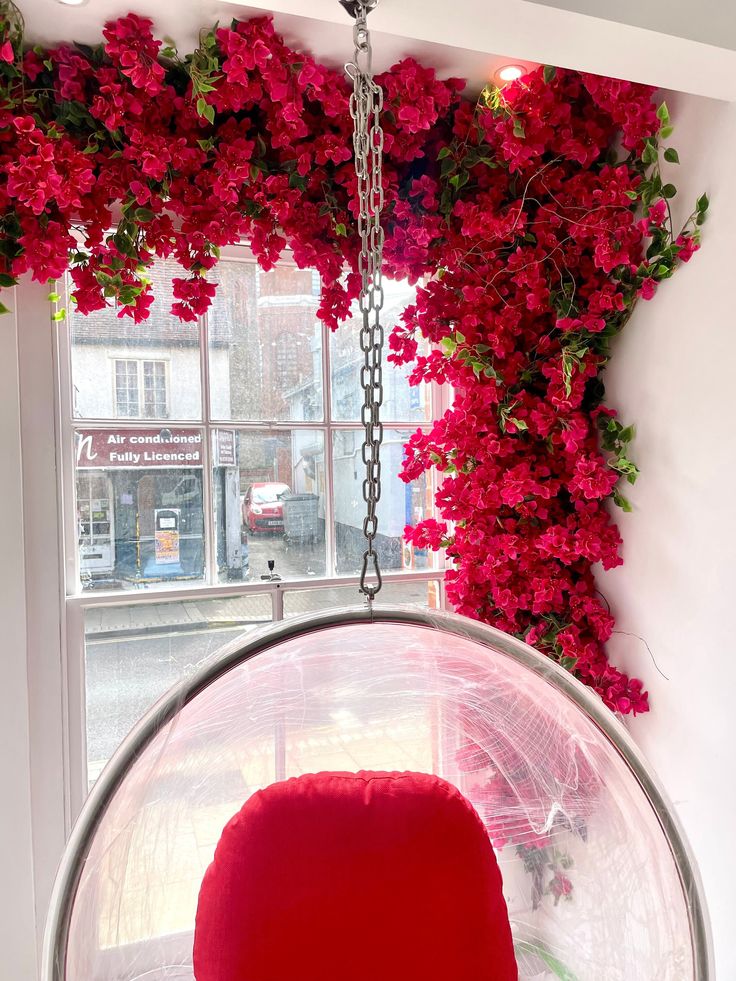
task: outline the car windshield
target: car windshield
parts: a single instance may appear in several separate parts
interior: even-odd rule
[[[252,498],[253,502],[258,504],[269,503],[274,503],[289,490],[288,486],[284,484],[275,484],[260,488],[254,488]]]

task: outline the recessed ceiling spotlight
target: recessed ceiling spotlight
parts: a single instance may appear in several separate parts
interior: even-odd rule
[[[525,70],[522,66],[511,64],[513,65],[507,65],[499,69],[496,73],[497,79],[502,82],[510,82],[516,80],[525,74]]]
[[[81,6],[86,4],[89,0],[57,0],[60,4],[71,6]]]

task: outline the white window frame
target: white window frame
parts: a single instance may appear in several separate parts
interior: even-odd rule
[[[201,419],[144,419],[145,425],[163,424],[203,432],[203,496],[205,543],[205,577],[201,582],[162,590],[152,587],[139,591],[117,590],[83,593],[81,589],[76,530],[76,475],[73,451],[75,429],[109,428],[112,421],[117,428],[141,428],[141,418],[123,417],[96,419],[74,418],[71,364],[71,341],[68,329],[56,330],[57,421],[59,462],[59,497],[61,505],[61,553],[63,557],[64,589],[61,614],[65,624],[64,655],[66,734],[65,770],[67,834],[88,793],[86,740],[85,679],[85,612],[98,607],[126,606],[253,594],[269,594],[273,621],[284,619],[284,593],[342,586],[356,586],[355,602],[359,604],[358,575],[336,575],[335,570],[332,434],[339,430],[363,430],[362,423],[332,420],[329,328],[322,325],[322,373],[323,417],[321,421],[262,420],[250,422],[214,418],[211,413],[207,317],[199,321],[200,343]],[[323,577],[306,577],[274,582],[222,583],[217,580],[215,517],[212,496],[212,431],[224,426],[241,431],[291,432],[300,429],[322,432],[324,438],[326,573]],[[444,564],[440,556],[431,568],[415,571],[384,571],[384,583],[436,582],[439,607],[445,607]],[[448,402],[445,388],[432,384],[430,395],[434,418],[442,414]],[[385,422],[386,427],[413,431],[432,426],[432,418],[425,421],[392,419]],[[254,262],[254,255],[244,246],[223,249],[222,258],[231,261]],[[287,254],[279,261],[296,265]]]

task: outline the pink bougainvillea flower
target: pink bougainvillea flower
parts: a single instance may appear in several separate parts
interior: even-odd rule
[[[667,217],[667,205],[665,199],[660,199],[650,207],[647,213],[648,219],[651,224],[659,227],[663,225]]]
[[[700,247],[692,236],[681,235],[674,241],[678,249],[678,259],[683,262],[688,262],[692,256]]]
[[[616,416],[602,404],[608,338],[620,331],[639,297],[651,298],[664,274],[659,259],[647,252],[654,243],[674,244],[665,263],[687,262],[698,247],[692,224],[673,242],[664,199],[640,213],[640,190],[649,173],[641,155],[661,128],[652,88],[560,69],[551,81],[540,67],[504,89],[497,106],[462,99],[462,81],[445,79],[410,58],[377,77],[384,91],[384,269],[386,277],[419,283],[415,298],[389,329],[388,360],[404,368],[411,384],[446,384],[453,392],[451,408],[406,441],[401,478],[416,481],[433,468],[441,474],[433,516],[405,529],[405,539],[417,548],[447,550],[446,595],[460,613],[515,634],[562,663],[618,713],[645,712],[649,699],[642,683],[609,663],[605,647],[614,623],[597,593],[593,564],[609,569],[621,564],[621,537],[608,508],[619,478],[599,434]],[[246,238],[261,267],[270,269],[287,246],[298,267],[316,270],[322,285],[315,316],[333,330],[352,315],[361,284],[349,85],[343,75],[286,46],[266,16],[215,29],[202,41],[216,66],[193,82],[180,62],[163,61],[150,19],[132,14],[104,25],[104,50],[65,45],[23,55],[22,82],[28,95],[44,89],[32,112],[17,109],[18,70],[0,72],[0,214],[4,220],[2,272],[44,280],[62,275],[72,251],[76,257],[70,273],[78,312],[92,313],[117,297],[120,316],[145,321],[155,296],[143,273],[155,258],[171,257],[186,271],[174,280],[172,313],[193,322],[207,312],[217,288],[211,277],[220,249]],[[548,890],[557,900],[569,894],[567,878],[556,865]],[[15,61],[8,39],[0,47],[2,62]],[[508,790],[500,779],[488,790],[502,799]],[[513,828],[498,827],[498,840],[512,840]],[[529,847],[546,848],[543,834]]]

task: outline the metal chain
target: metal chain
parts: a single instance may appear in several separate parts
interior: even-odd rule
[[[381,587],[382,581],[375,541],[378,527],[377,507],[381,494],[381,473],[380,450],[383,434],[380,411],[383,399],[382,356],[385,333],[379,318],[384,299],[382,280],[382,261],[384,234],[380,220],[384,202],[382,163],[384,139],[380,118],[383,102],[383,92],[373,79],[371,42],[366,20],[367,12],[375,6],[377,0],[356,0],[353,4],[355,20],[354,31],[354,62],[346,66],[346,72],[353,82],[350,109],[354,124],[353,138],[358,200],[358,229],[361,246],[358,262],[361,284],[359,307],[362,317],[359,343],[365,359],[360,371],[360,383],[364,393],[361,420],[365,430],[362,457],[366,468],[362,494],[367,508],[362,530],[368,547],[364,550],[359,589],[370,604]]]

